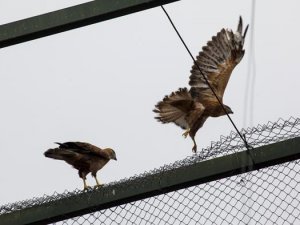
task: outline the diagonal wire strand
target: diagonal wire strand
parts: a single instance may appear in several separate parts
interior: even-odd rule
[[[200,67],[190,51],[182,37],[177,29],[169,15],[163,6],[161,5],[162,10],[163,10],[172,26],[175,31],[180,39],[182,43],[192,59],[194,63],[198,69],[205,80],[205,81],[213,93],[217,100],[220,105],[226,114],[231,123],[244,143],[248,151],[250,146],[249,146],[246,140],[237,128],[237,127],[227,112],[217,95],[210,83],[208,81],[206,77],[203,73]]]

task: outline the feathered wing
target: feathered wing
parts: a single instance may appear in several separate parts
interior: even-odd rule
[[[244,55],[244,48],[243,50],[244,40],[247,32],[248,24],[243,34],[243,27],[242,18],[240,17],[237,31],[234,33],[233,31],[229,30],[222,29],[217,35],[212,37],[212,40],[207,43],[199,54],[196,59],[197,65],[195,63],[192,67],[189,84],[191,87],[190,91],[192,98],[204,103],[208,101],[217,101],[210,88],[205,80],[203,76],[204,75],[222,102],[223,95],[231,74],[236,65],[240,62]],[[202,71],[199,71],[198,65]]]
[[[59,149],[67,149],[70,151],[72,151],[81,154],[90,154],[100,156],[106,158],[108,157],[102,149],[94,145],[88,143],[82,142],[71,142],[59,143],[57,142],[55,143],[59,145]]]
[[[48,149],[44,154],[46,157],[61,160],[63,160],[67,162],[72,165],[77,161],[81,159],[82,158],[82,154],[78,153],[68,149],[54,148],[52,149]]]
[[[173,122],[177,125],[184,129],[190,128],[189,121],[186,119],[190,112],[194,106],[194,102],[189,92],[186,88],[181,88],[177,91],[172,93],[168,96],[165,96],[163,100],[157,103],[154,110],[153,111],[159,115],[155,118],[159,121],[163,123],[168,123]]]

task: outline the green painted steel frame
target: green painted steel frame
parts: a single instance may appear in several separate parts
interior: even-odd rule
[[[8,214],[0,215],[0,223],[4,225],[31,224],[45,224],[62,220],[107,208],[157,195],[200,184],[247,172],[286,162],[298,159],[300,158],[300,137],[292,139],[256,148],[249,152],[245,151],[201,162],[167,171],[157,174],[152,174],[146,177],[145,176],[141,182],[141,178],[125,181],[121,184],[111,185],[97,190],[80,193],[74,196],[13,212]],[[0,26],[0,48],[6,47],[20,43],[66,31],[99,22],[169,3],[174,2],[179,0],[98,0],[60,10],[18,21],[6,24]]]
[[[0,48],[2,48],[28,41],[62,32],[81,27],[118,17],[154,7],[180,0],[96,0],[93,1],[70,7],[41,15],[21,20],[6,24],[0,26]]]
[[[195,164],[169,170],[156,174],[151,174],[142,178],[127,181],[88,192],[83,192],[71,197],[44,204],[2,215],[0,217],[1,224],[5,225],[30,224],[45,224],[83,215],[92,212],[108,208],[130,202],[140,200],[145,198],[196,185],[255,170],[298,159],[300,158],[300,137],[264,146],[249,151],[244,151],[233,154],[196,163]]]

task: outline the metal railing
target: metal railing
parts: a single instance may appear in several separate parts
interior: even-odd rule
[[[299,172],[300,144],[300,119],[291,118],[287,120],[280,120],[255,127],[241,130],[246,137],[248,144],[254,149],[246,151],[244,144],[237,134],[233,132],[227,137],[221,137],[220,141],[214,142],[199,153],[187,158],[151,171],[106,185],[102,188],[86,191],[76,190],[72,192],[66,191],[60,194],[56,193],[37,198],[0,206],[0,224],[45,224],[49,223],[66,224],[195,224],[300,224],[300,176]]]

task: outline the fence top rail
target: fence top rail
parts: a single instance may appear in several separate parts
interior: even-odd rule
[[[248,144],[254,148],[250,152],[246,150],[242,142],[236,133],[232,132],[228,137],[221,137],[220,141],[212,143],[209,147],[204,149],[199,153],[176,162],[142,174],[108,184],[101,188],[87,191],[76,190],[71,192],[67,191],[61,194],[57,193],[1,206],[0,209],[0,218],[1,224],[31,224],[38,223],[40,224],[53,222],[77,216],[118,205],[165,193],[187,187],[239,174],[282,163],[300,158],[300,119],[291,118],[288,120],[281,119],[274,123],[269,122],[265,125],[259,125],[256,127],[241,130],[241,132],[246,135]]]
[[[74,6],[59,10],[36,16],[2,25],[0,25],[0,48],[2,48],[28,41],[43,37],[78,28],[111,19],[129,14],[148,9],[165,4],[166,4],[180,0],[113,0],[95,0],[93,1]]]

